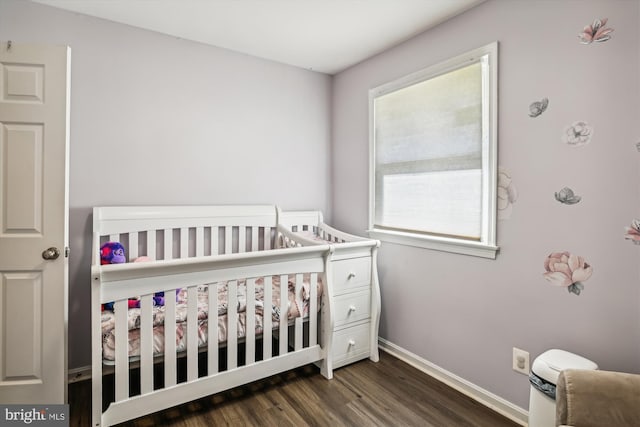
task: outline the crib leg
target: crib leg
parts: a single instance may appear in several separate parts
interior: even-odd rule
[[[92,396],[91,400],[92,404],[92,409],[91,418],[93,427],[101,427],[102,409],[102,377],[100,372],[97,377],[92,377]],[[96,375],[95,369],[93,375]]]
[[[326,358],[318,362],[316,362],[316,365],[320,368],[320,372],[322,376],[329,380],[333,378],[333,371],[332,364],[330,360]]]

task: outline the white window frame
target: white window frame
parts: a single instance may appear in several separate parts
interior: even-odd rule
[[[496,235],[497,208],[496,204],[497,194],[497,174],[498,144],[497,140],[498,82],[498,42],[494,42],[372,89],[369,92],[369,137],[370,141],[369,154],[369,235],[374,238],[392,243],[481,257],[495,259],[498,251]],[[479,61],[489,67],[489,71],[483,79],[482,182],[482,213],[481,236],[479,241],[407,231],[400,231],[375,227],[375,186],[376,178],[375,115],[374,100],[378,97],[464,67]]]

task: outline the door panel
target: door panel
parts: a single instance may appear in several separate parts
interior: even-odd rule
[[[68,240],[68,151],[69,49],[65,46],[46,46],[9,44],[0,42],[0,404],[54,404],[66,402],[67,358],[68,259],[64,255]],[[43,251],[53,246],[63,254],[56,259],[43,259]]]
[[[41,234],[42,226],[43,196],[42,192],[43,164],[43,139],[42,124],[3,124],[2,135],[0,139],[0,146],[4,147],[2,170],[5,180],[2,201],[6,214],[0,213],[2,217],[2,231],[6,234]]]
[[[42,312],[40,308],[42,304],[42,276],[40,272],[3,273],[0,291],[3,295],[2,304],[0,308],[0,317],[8,321],[4,322],[8,327],[2,332],[2,350],[2,354],[6,356],[5,362],[0,366],[0,384],[15,382],[21,382],[42,383],[42,370],[39,343],[42,339]],[[20,323],[11,322],[11,319],[21,319]]]
[[[43,103],[44,73],[44,66],[41,64],[14,64],[6,62],[2,64],[5,77],[5,82],[2,100],[6,101]]]

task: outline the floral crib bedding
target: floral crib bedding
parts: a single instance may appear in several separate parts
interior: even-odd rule
[[[227,310],[228,281],[209,285],[201,285],[197,287],[198,305],[198,347],[206,346],[208,337],[208,293],[210,289],[217,289],[217,304],[218,310],[217,323],[219,344],[227,341],[228,321]],[[304,274],[301,294],[296,298],[295,292],[296,286],[295,275],[288,276],[288,288],[287,319],[290,321],[298,317],[307,317],[309,308],[310,274]],[[187,349],[187,289],[182,287],[176,296],[176,351],[181,352]],[[105,363],[113,362],[115,358],[115,313],[110,310],[104,310],[101,315],[103,359]],[[140,308],[129,308],[128,313],[128,357],[138,357],[140,353]],[[154,356],[164,354],[164,328],[165,306],[153,306],[153,348]],[[247,287],[244,279],[237,282],[237,335],[240,339],[246,336]],[[257,278],[255,284],[255,336],[263,333],[263,316],[265,311],[264,296],[264,278]],[[280,321],[280,276],[272,276],[272,300],[268,310],[271,314],[273,329],[277,329]],[[318,311],[323,291],[322,281],[318,276],[317,285]],[[301,300],[303,304],[299,306],[297,299]]]

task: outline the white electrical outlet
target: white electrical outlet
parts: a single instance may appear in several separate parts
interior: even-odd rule
[[[517,372],[525,375],[529,375],[529,353],[521,349],[514,347],[513,350],[512,365],[512,369]]]

